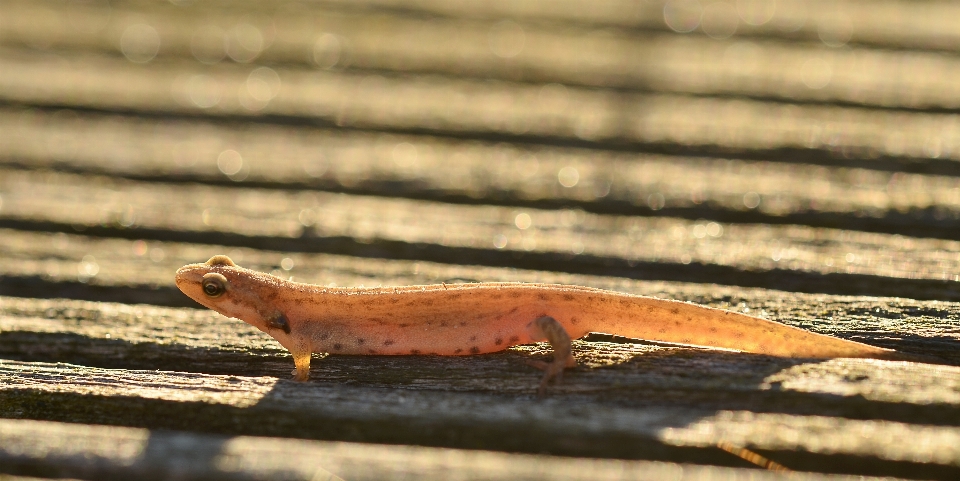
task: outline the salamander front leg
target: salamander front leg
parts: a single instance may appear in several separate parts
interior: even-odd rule
[[[563,370],[570,367],[575,367],[577,363],[572,355],[571,338],[561,324],[552,317],[544,316],[533,321],[528,327],[530,335],[535,339],[546,339],[554,349],[554,360],[550,363],[539,361],[528,361],[528,364],[545,372],[538,388],[538,396],[543,397],[546,392],[546,388],[551,379],[555,379],[555,385],[561,382]]]
[[[295,367],[294,371],[292,371],[293,376],[293,380],[301,382],[307,381],[309,378],[311,355],[311,351],[300,352],[290,351],[294,359]]]

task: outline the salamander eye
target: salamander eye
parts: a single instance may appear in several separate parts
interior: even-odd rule
[[[204,293],[207,297],[214,298],[220,297],[222,295],[226,292],[228,283],[227,279],[223,275],[216,273],[209,273],[203,276],[201,285]]]

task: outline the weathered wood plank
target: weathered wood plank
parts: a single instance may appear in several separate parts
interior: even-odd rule
[[[285,350],[270,338],[238,320],[226,318],[211,311],[64,300],[25,299],[0,297],[0,351],[5,357],[31,360],[84,362],[89,365],[140,369],[159,368],[200,372],[254,374],[267,373],[286,378],[292,366]],[[576,354],[583,365],[582,381],[592,385],[589,390],[571,383],[569,392],[583,393],[625,389],[634,377],[667,385],[678,382],[671,373],[683,371],[689,357],[704,359],[705,365],[687,374],[682,389],[707,391],[707,397],[716,395],[715,376],[746,375],[744,379],[728,379],[726,390],[756,390],[754,375],[772,369],[783,369],[782,374],[764,381],[760,389],[814,392],[865,397],[871,401],[958,404],[960,385],[948,377],[952,368],[892,363],[876,365],[868,361],[819,362],[790,370],[798,361],[658,345],[585,341],[577,344]],[[526,392],[537,374],[516,361],[531,353],[539,353],[541,348],[522,347],[505,354],[465,358],[332,356],[317,364],[313,378],[324,381],[399,384],[434,389],[445,388]],[[956,319],[935,324],[917,318],[888,322],[883,319],[858,319],[852,313],[830,319],[812,320],[808,308],[807,319],[794,315],[785,322],[823,332],[834,332],[845,337],[868,334],[862,326],[871,326],[873,338],[905,336],[905,328],[914,327],[913,336],[929,338],[928,346],[916,341],[903,347],[889,338],[886,344],[923,354],[934,354],[923,347],[935,348],[938,333],[944,343],[958,335]],[[656,402],[656,395],[643,390],[632,401]],[[502,373],[512,380],[508,388],[487,378]],[[837,308],[855,311],[857,304],[834,299]],[[891,305],[885,313],[874,309],[873,314],[890,315],[896,306],[907,312],[912,306]],[[796,299],[791,307],[801,312],[806,305]],[[949,316],[955,319],[958,306],[948,304]],[[943,362],[960,364],[955,354]],[[849,373],[833,380],[837,369]],[[604,373],[603,366],[619,369]],[[436,376],[429,383],[423,376]],[[666,381],[657,377],[666,374]]]
[[[916,108],[960,108],[960,87],[950,80],[960,75],[960,61],[940,54],[861,49],[836,49],[823,44],[759,41],[748,44],[706,38],[555,26],[446,19],[338,11],[325,6],[318,8],[231,3],[227,16],[224,9],[199,4],[186,9],[163,4],[121,3],[99,8],[89,5],[6,1],[0,7],[12,18],[31,18],[29,22],[0,23],[0,40],[7,44],[123,53],[121,38],[128,27],[144,20],[158,40],[156,55],[160,57],[196,58],[207,64],[230,58],[264,64],[306,64],[325,68],[344,67],[406,72],[429,72],[541,82],[705,94],[729,94]],[[238,47],[236,27],[241,24],[253,29],[263,45],[254,51]],[[873,10],[859,6],[857,26]],[[141,61],[127,43],[130,58]]]
[[[491,281],[496,282],[531,282],[576,284],[636,294],[690,301],[727,309],[740,310],[819,332],[873,342],[896,342],[885,346],[919,353],[926,352],[955,359],[960,315],[954,303],[890,298],[865,298],[784,292],[775,290],[720,286],[715,284],[640,281],[608,276],[590,276],[557,272],[442,264],[428,262],[361,258],[322,254],[279,252],[212,245],[100,238],[75,235],[20,232],[2,229],[0,239],[0,274],[4,277],[3,289],[13,289],[18,279],[34,286],[28,295],[43,297],[72,296],[86,285],[109,289],[98,296],[126,288],[143,288],[131,295],[127,302],[178,305],[180,300],[195,305],[173,287],[173,274],[179,266],[204,260],[215,254],[227,253],[245,266],[300,281],[325,285],[353,286],[394,285]],[[158,291],[164,297],[152,298]]]
[[[428,389],[398,391],[366,387],[332,386],[320,383],[303,384],[266,378],[248,378],[153,371],[106,370],[67,365],[0,361],[0,404],[4,417],[28,418],[252,435],[279,435],[317,439],[412,443],[488,449],[738,465],[737,459],[715,448],[721,442],[762,451],[775,460],[793,469],[861,474],[897,474],[925,472],[927,478],[943,478],[960,469],[960,428],[889,420],[863,420],[790,413],[772,406],[764,413],[685,406],[677,403],[634,406],[602,402],[584,402],[584,392],[574,397],[555,395],[547,402],[514,395],[498,396],[476,393],[445,394]],[[938,374],[956,383],[960,372],[946,373],[931,370],[928,377],[934,380]],[[926,441],[906,445],[897,441],[908,437]]]
[[[0,220],[56,223],[81,229],[102,226],[113,230],[113,235],[137,236],[135,228],[169,236],[223,242],[223,235],[246,245],[278,239],[285,250],[340,252],[450,261],[543,268],[549,262],[555,270],[616,269],[618,275],[675,280],[707,280],[718,283],[773,287],[781,273],[789,272],[798,290],[846,289],[825,292],[871,294],[947,300],[957,298],[953,287],[960,264],[953,252],[960,251],[959,242],[789,225],[725,224],[669,218],[634,217],[489,206],[454,205],[404,199],[341,195],[319,192],[160,184],[49,172],[5,170],[0,178]],[[849,276],[846,284],[823,282],[831,274]],[[427,250],[417,246],[437,246]]]
[[[600,480],[609,481],[635,479],[716,480],[720,481],[797,479],[802,480],[831,480],[866,479],[808,473],[781,474],[765,471],[654,462],[563,458],[461,450],[240,437],[225,437],[178,432],[149,431],[142,429],[76,425],[37,421],[3,420],[0,424],[0,458],[5,470],[50,476],[69,475],[108,480],[133,478],[147,480],[176,478],[187,480],[341,480],[417,479],[498,480]]]
[[[593,212],[669,215],[716,220],[802,224],[921,234],[944,238],[960,237],[960,178],[781,163],[630,154],[594,150],[453,140],[428,136],[383,134],[264,125],[238,126],[207,121],[143,119],[139,117],[0,109],[0,162],[30,168],[54,168],[147,180],[235,183],[307,188],[475,203],[578,207]]]
[[[955,178],[883,173],[871,169],[960,174],[955,57],[907,48],[956,51],[956,5],[946,2],[780,2],[769,20],[760,11],[717,3],[696,14],[706,35],[724,7],[739,26],[731,41],[666,34],[672,15],[659,0],[621,11],[622,3],[544,2],[315,2],[309,4],[121,2],[72,4],[0,0],[0,176],[0,226],[27,230],[0,230],[0,344],[0,416],[220,433],[385,442],[736,465],[744,462],[717,447],[748,448],[794,469],[935,479],[960,477],[960,306],[956,292],[958,185]],[[546,356],[544,346],[522,346],[500,354],[457,359],[329,356],[316,362],[311,384],[289,384],[290,357],[272,340],[239,321],[183,306],[189,302],[171,285],[173,269],[216,253],[229,253],[244,265],[305,281],[340,285],[515,280],[573,283],[687,300],[740,310],[816,331],[927,356],[932,363],[786,360],[591,335],[574,346],[581,365],[542,402],[531,397],[538,376],[523,361]],[[679,465],[574,460],[382,447],[131,431],[0,420],[0,474],[121,479],[142,475],[192,478],[317,479],[317,459],[333,460],[351,480],[389,476],[464,477],[555,479],[609,476],[765,476],[769,474]],[[935,299],[859,298],[710,285],[706,281],[812,291],[874,293]],[[712,155],[736,152],[763,163],[615,153],[595,148]],[[464,265],[469,263],[601,273],[608,277]],[[14,298],[9,294],[127,302]],[[642,282],[609,275],[698,282]],[[523,146],[496,145],[481,139],[523,141]],[[866,230],[955,240],[866,234]],[[153,31],[158,35],[157,57],[148,49]],[[349,127],[338,132],[306,125]]]
[[[840,44],[852,42],[899,48],[921,48],[955,51],[960,31],[955,23],[945,19],[958,16],[957,3],[947,1],[861,0],[830,1],[826,0],[778,0],[775,7],[766,2],[737,4],[737,12],[741,18],[732,34],[746,36],[773,36]],[[490,19],[513,18],[599,24],[605,26],[666,30],[670,29],[663,7],[666,2],[661,0],[638,4],[627,0],[579,1],[554,2],[547,0],[516,2],[505,0],[482,2],[431,0],[328,0],[328,4],[393,8],[402,11],[420,11],[461,18],[466,17]],[[704,13],[700,5],[692,5],[693,11],[680,11],[672,17],[680,21],[684,13],[696,18]],[[706,16],[715,21],[729,18],[730,9],[715,9]],[[707,30],[695,21],[690,29],[700,33]]]
[[[0,100],[44,106],[240,117],[273,115],[305,122],[320,122],[352,127],[456,133],[462,135],[497,135],[560,139],[595,144],[599,142],[692,147],[719,150],[754,150],[769,155],[778,149],[817,150],[867,158],[881,156],[953,160],[960,158],[960,119],[957,115],[846,108],[656,94],[645,95],[567,87],[560,96],[545,95],[542,85],[429,77],[387,78],[383,76],[283,68],[260,70],[238,64],[205,66],[187,60],[156,62],[147,67],[111,57],[76,54],[66,58],[6,50],[0,55]]]

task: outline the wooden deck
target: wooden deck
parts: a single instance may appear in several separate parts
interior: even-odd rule
[[[929,0],[630,1],[254,0],[0,0],[0,479],[551,479],[957,479],[960,475],[960,115],[960,3]],[[176,267],[226,253],[241,265],[306,282],[343,286],[501,281],[569,283],[694,302],[753,314],[797,327],[902,351],[926,362],[780,359],[594,334],[574,343],[579,365],[544,400],[535,397],[538,374],[523,361],[550,355],[545,345],[520,346],[499,354],[455,358],[330,356],[316,359],[310,384],[289,382],[292,359],[276,342],[242,322],[199,308],[172,284]]]

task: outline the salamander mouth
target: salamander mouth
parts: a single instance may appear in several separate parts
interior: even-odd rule
[[[177,270],[175,277],[175,282],[180,290],[189,295],[187,289],[190,286],[197,286],[201,283],[203,275],[207,271],[202,264],[194,264],[190,265],[184,266]]]

